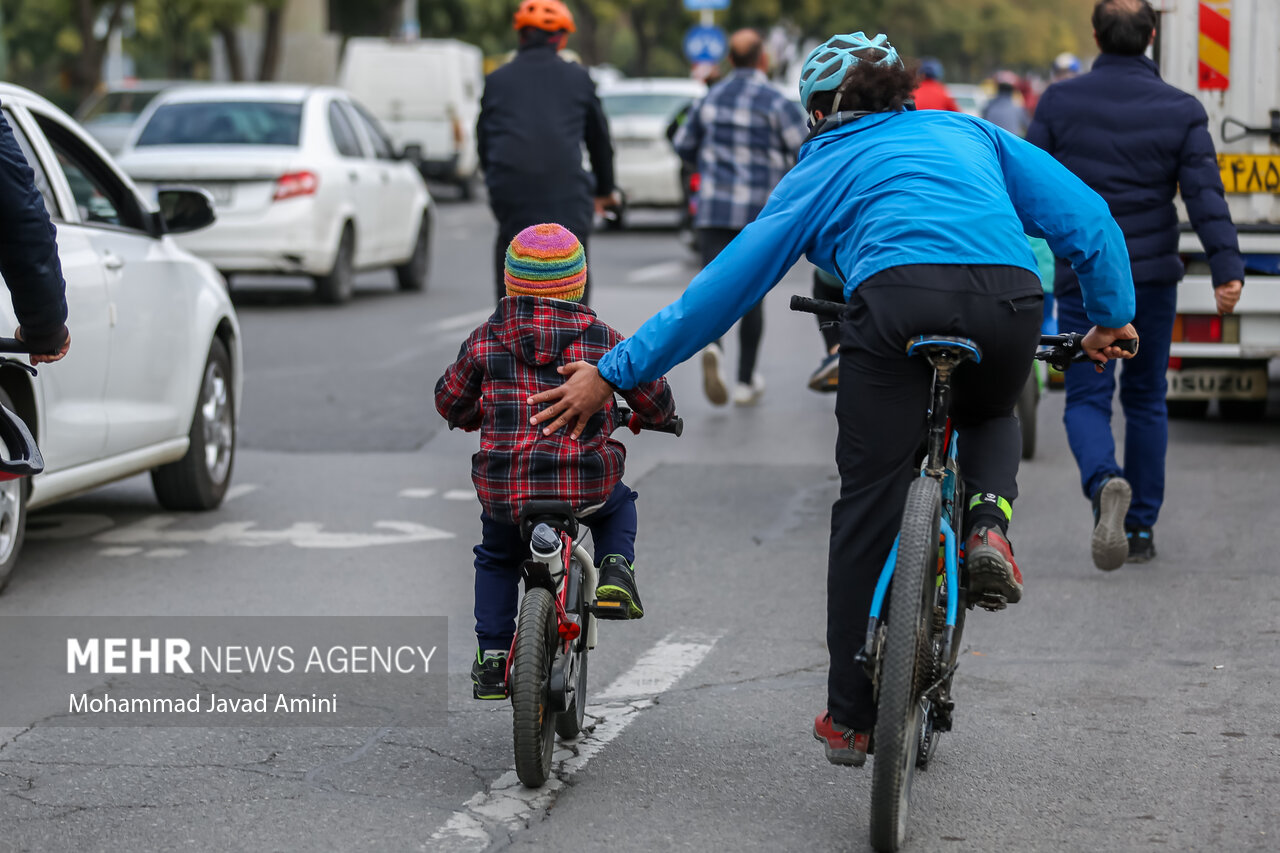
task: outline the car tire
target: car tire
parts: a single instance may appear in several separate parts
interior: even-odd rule
[[[604,217],[604,228],[609,231],[620,231],[626,229],[626,221],[628,209],[627,201],[624,194],[622,199],[618,205],[610,210],[611,216]]]
[[[430,258],[430,238],[431,224],[428,211],[424,211],[412,253],[406,264],[395,266],[395,273],[399,290],[403,291],[420,292],[426,290],[429,276]]]
[[[0,481],[0,592],[4,589],[16,564],[24,542],[27,517],[26,503],[30,492],[30,478],[25,477],[17,479]],[[0,403],[11,411],[15,411],[12,399],[4,390],[0,388]]]
[[[1256,422],[1265,419],[1267,408],[1267,399],[1255,400],[1219,399],[1219,411],[1224,420],[1236,422]]]
[[[1206,416],[1209,406],[1209,400],[1167,400],[1168,418],[1183,419],[1201,419]]]
[[[458,180],[456,185],[459,192],[459,199],[462,201],[472,201],[475,196],[474,177],[466,177]]]
[[[355,243],[354,228],[348,221],[343,228],[331,271],[327,274],[314,277],[316,300],[326,304],[342,304],[350,301],[354,288],[355,266]]]
[[[189,432],[190,444],[186,454],[178,461],[153,469],[151,473],[153,487],[158,501],[165,509],[175,511],[205,511],[218,507],[224,498],[233,471],[236,443],[234,385],[231,361],[226,345],[216,337],[212,342],[205,366]]]

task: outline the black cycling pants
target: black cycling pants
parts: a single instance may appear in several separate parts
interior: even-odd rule
[[[833,507],[828,576],[829,711],[835,721],[862,731],[873,727],[875,718],[871,681],[854,657],[863,645],[874,587],[897,533],[910,480],[919,465],[931,395],[932,369],[925,357],[906,355],[907,340],[921,333],[971,337],[982,349],[982,362],[960,366],[953,378],[952,420],[959,433],[959,464],[969,493],[992,492],[1011,501],[1016,497],[1016,478],[1021,452],[1021,436],[1013,409],[1029,373],[1040,331],[1043,297],[1038,277],[1026,269],[1004,266],[914,265],[888,269],[858,285],[843,315],[836,413],[839,427],[836,451],[842,493]]]
[[[764,320],[763,300],[758,302],[744,314],[739,323],[740,344],[737,377],[737,382],[750,385],[754,376],[758,353],[763,334]],[[740,229],[709,227],[698,228],[699,244],[702,263],[704,267],[711,263],[729,244],[740,233]]]

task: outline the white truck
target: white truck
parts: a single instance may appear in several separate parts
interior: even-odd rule
[[[1207,111],[1229,206],[1246,264],[1245,288],[1235,314],[1219,318],[1201,245],[1181,209],[1183,228],[1180,249],[1187,263],[1187,275],[1178,287],[1178,307],[1168,371],[1170,414],[1187,416],[1202,415],[1215,398],[1224,418],[1260,419],[1266,412],[1270,360],[1280,356],[1280,0],[1154,0],[1160,19],[1154,53],[1165,81],[1197,96]]]
[[[482,52],[478,47],[452,39],[408,39],[348,38],[339,73],[339,85],[349,91],[381,121],[398,149],[418,145],[422,175],[456,185],[464,198],[470,198],[479,167],[475,130],[483,87]]]

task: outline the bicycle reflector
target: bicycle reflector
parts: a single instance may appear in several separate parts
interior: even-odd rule
[[[0,461],[0,480],[11,480],[40,473],[44,468],[43,458],[26,424],[15,413],[0,405],[0,441],[4,446],[4,453]]]

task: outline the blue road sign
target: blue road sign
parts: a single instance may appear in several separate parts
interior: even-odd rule
[[[691,28],[686,34],[683,45],[686,58],[692,63],[717,63],[724,57],[727,50],[727,40],[724,32],[720,27],[714,26],[699,25]]]
[[[684,0],[684,5],[686,9],[691,11],[712,10],[720,10],[727,9],[730,4],[730,0]]]

